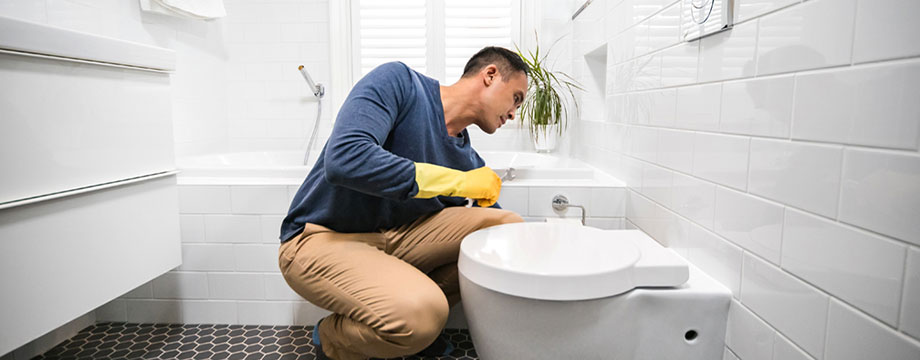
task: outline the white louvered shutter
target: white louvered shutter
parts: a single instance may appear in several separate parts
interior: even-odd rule
[[[514,51],[513,39],[518,39],[519,16],[513,15],[520,13],[517,4],[511,0],[445,0],[445,65],[446,83],[451,84],[459,79],[469,58],[485,46],[501,46]]]
[[[379,65],[391,61],[401,61],[416,70],[424,73],[428,70],[426,66],[427,57],[426,0],[359,0],[357,22],[359,30],[358,34],[358,78],[362,77]]]
[[[378,65],[391,61],[402,61],[414,69],[449,85],[458,80],[468,59],[484,46],[500,46],[514,50],[513,42],[520,37],[520,0],[358,0],[355,10],[355,52],[359,58],[355,71],[356,79],[362,77]]]

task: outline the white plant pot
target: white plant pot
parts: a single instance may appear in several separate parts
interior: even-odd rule
[[[532,135],[536,152],[539,153],[549,153],[554,151],[557,145],[559,136],[558,129],[559,124],[555,124],[538,128]]]

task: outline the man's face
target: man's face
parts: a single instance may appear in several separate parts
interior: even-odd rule
[[[511,78],[507,81],[503,78],[501,74],[496,72],[490,84],[485,90],[483,97],[483,113],[477,124],[483,131],[489,134],[493,133],[507,121],[514,118],[516,110],[520,107],[526,95],[527,87],[527,77],[522,71],[516,71],[511,74]]]

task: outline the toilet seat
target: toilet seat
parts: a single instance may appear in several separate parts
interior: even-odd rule
[[[527,298],[549,300],[587,300],[617,295],[638,287],[663,286],[679,286],[689,279],[689,271],[686,261],[671,250],[663,247],[639,230],[605,230],[569,223],[516,223],[496,226],[480,230],[470,234],[462,241],[458,267],[461,274],[474,283],[494,291]]]

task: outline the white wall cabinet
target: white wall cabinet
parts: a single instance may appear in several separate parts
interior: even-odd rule
[[[173,51],[23,21],[0,17],[0,356],[80,316],[181,264],[181,255],[171,113],[169,72],[175,63]]]

